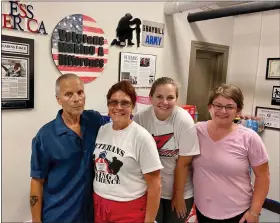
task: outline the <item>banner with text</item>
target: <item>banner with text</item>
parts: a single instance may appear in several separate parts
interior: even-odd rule
[[[145,20],[143,20],[142,23],[142,45],[145,46],[152,47],[163,48],[164,38],[164,24]]]

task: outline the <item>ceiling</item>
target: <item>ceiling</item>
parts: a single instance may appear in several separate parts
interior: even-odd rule
[[[254,2],[252,1],[218,1],[213,4],[208,6],[201,7],[200,9],[204,10],[204,11],[213,9],[217,9],[226,7],[231,6],[243,4],[251,2]]]

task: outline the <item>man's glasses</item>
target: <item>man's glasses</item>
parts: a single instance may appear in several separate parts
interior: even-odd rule
[[[119,100],[108,100],[107,104],[109,105],[107,106],[113,107],[117,107],[119,103],[122,108],[127,108],[131,106],[132,104],[132,102],[127,100],[117,101]]]
[[[226,111],[234,111],[232,110],[236,109],[236,107],[231,105],[227,105],[225,106],[218,104],[212,104],[213,107],[217,110],[222,110],[224,107]]]

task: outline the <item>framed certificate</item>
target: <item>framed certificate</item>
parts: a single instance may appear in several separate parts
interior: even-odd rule
[[[276,80],[280,80],[280,58],[269,58],[267,59],[266,74],[266,79]]]
[[[264,125],[266,128],[277,129],[275,130],[280,130],[280,109],[264,107],[260,107],[256,106],[255,112],[255,116],[259,117],[263,119],[264,119]]]
[[[2,57],[1,58],[1,78],[2,84],[1,89],[2,95],[1,96],[2,101],[1,105],[2,109],[21,109],[34,108],[34,40],[32,39],[23,38],[11,36],[2,35],[1,48]]]

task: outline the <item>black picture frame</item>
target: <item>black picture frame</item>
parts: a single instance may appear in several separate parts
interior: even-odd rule
[[[275,108],[267,107],[256,106],[255,111],[255,116],[259,117],[263,117],[264,119],[264,124],[265,128],[271,129],[280,130],[280,109]],[[273,117],[271,117],[271,113],[269,118],[266,113],[269,113],[267,112],[273,113],[275,116],[276,117],[278,116],[278,120],[277,118],[274,118],[275,122],[275,124],[277,124],[279,125],[275,127],[271,122],[269,119],[273,119]],[[265,118],[268,117],[267,119]]]
[[[280,106],[280,86],[273,86],[272,88],[272,92],[271,105],[273,105]]]
[[[269,80],[280,80],[280,58],[267,58],[266,71],[266,79]],[[272,61],[276,62],[274,61],[276,61],[277,64],[278,62],[279,70],[279,76],[278,74],[275,76],[271,76],[270,73],[270,66]]]
[[[1,90],[2,88],[1,106],[2,110],[9,109],[29,109],[34,108],[34,39],[22,38],[13,36],[1,35],[1,54],[2,52],[1,61],[1,84],[2,82]]]
[[[150,61],[149,63],[150,63],[154,62],[152,67],[154,67],[154,75],[148,77],[149,81],[149,83],[143,86],[144,85],[139,86],[137,83],[133,83],[133,81],[129,80],[134,87],[137,88],[151,88],[151,87],[153,83],[156,79],[156,75],[157,69],[156,64],[157,66],[157,55],[153,54],[148,54],[129,52],[120,52],[119,55],[119,64],[118,77],[118,81],[127,80],[129,79],[123,77],[123,75],[130,77],[134,75],[131,75],[130,70],[126,75],[125,73],[127,72],[122,72],[122,67],[125,62],[123,61],[122,60],[122,55],[126,55],[125,54],[142,58],[149,57],[153,57],[154,59],[154,61]],[[141,68],[141,65],[140,66]]]

